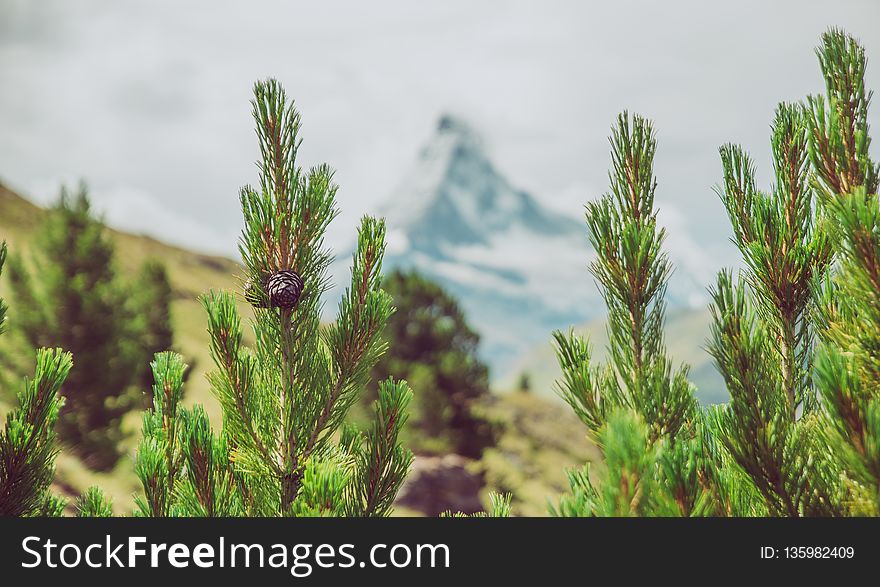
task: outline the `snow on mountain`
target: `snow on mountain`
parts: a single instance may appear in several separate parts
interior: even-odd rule
[[[388,228],[386,271],[394,267],[414,268],[438,282],[460,300],[473,327],[482,334],[481,351],[493,368],[493,378],[505,376],[520,355],[549,340],[551,330],[577,324],[604,314],[604,304],[587,266],[593,257],[583,222],[548,209],[531,195],[512,186],[493,166],[477,133],[462,120],[448,115],[441,117],[434,134],[421,151],[412,169],[377,214],[385,216]]]

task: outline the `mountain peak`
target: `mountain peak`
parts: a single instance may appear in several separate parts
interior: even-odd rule
[[[437,135],[452,135],[456,137],[461,141],[476,145],[482,144],[482,140],[479,133],[469,124],[465,118],[449,113],[445,113],[439,117],[436,128]]]
[[[382,211],[386,217],[390,233],[405,241],[407,246],[440,257],[447,257],[451,248],[463,246],[488,246],[494,234],[520,229],[533,234],[554,234],[580,231],[580,224],[545,209],[527,193],[513,187],[495,167],[482,146],[480,135],[469,122],[462,117],[447,113],[440,116],[435,131],[422,149],[414,165]]]
[[[481,165],[490,166],[487,156],[484,152],[482,135],[464,117],[445,112],[438,118],[434,133],[421,149],[418,166],[417,173],[422,174],[429,171],[432,178],[436,181],[442,181],[442,175],[455,165],[457,160],[463,160],[479,161]],[[412,183],[408,179],[406,183]]]
[[[461,301],[473,324],[483,335],[483,353],[496,369],[522,352],[526,345],[545,339],[549,331],[583,319],[582,299],[589,299],[591,288],[585,272],[571,270],[583,266],[584,230],[580,222],[550,210],[526,191],[515,187],[494,164],[476,129],[462,117],[443,113],[411,168],[380,212],[386,217],[388,232],[387,267],[414,268],[439,283]]]

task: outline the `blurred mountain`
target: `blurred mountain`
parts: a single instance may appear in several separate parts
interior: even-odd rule
[[[378,213],[386,218],[389,233],[386,267],[414,268],[439,283],[461,301],[470,322],[482,336],[481,353],[492,367],[493,381],[510,375],[518,359],[535,347],[549,342],[551,330],[584,323],[604,312],[604,303],[586,266],[595,257],[587,240],[586,226],[582,220],[552,211],[534,196],[514,186],[493,164],[478,133],[465,121],[446,114],[439,119],[436,129],[419,153],[415,163]],[[702,281],[684,266],[678,268],[667,299],[671,307],[685,307],[702,297]],[[687,239],[678,239],[689,250]]]

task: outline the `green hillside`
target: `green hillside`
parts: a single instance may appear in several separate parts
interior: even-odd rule
[[[710,355],[704,350],[705,342],[709,338],[711,321],[708,308],[673,311],[668,313],[665,330],[669,356],[677,363],[685,362],[691,366],[690,379],[697,387],[697,395],[704,404],[727,402],[727,393],[723,380],[717,371]],[[536,348],[521,358],[502,381],[505,387],[514,388],[521,373],[529,373],[532,387],[538,395],[555,397],[554,383],[561,373],[551,343],[549,332],[547,343]],[[587,337],[592,344],[594,361],[605,361],[607,352],[608,338],[604,317],[576,328],[576,332]]]

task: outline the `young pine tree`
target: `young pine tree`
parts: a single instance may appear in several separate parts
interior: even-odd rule
[[[255,348],[245,348],[236,299],[231,293],[213,293],[204,297],[215,370],[208,377],[223,410],[223,431],[216,437],[202,409],[182,410],[179,405],[185,365],[175,353],[160,353],[154,362],[154,408],[144,417],[144,438],[137,456],[137,469],[146,493],[138,503],[140,515],[387,516],[413,456],[398,440],[412,394],[405,383],[388,380],[379,385],[374,421],[366,432],[343,425],[347,413],[369,381],[370,370],[385,349],[380,334],[393,309],[388,295],[380,288],[385,229],[383,222],[366,216],[362,221],[353,261],[351,285],[341,300],[336,322],[326,326],[320,322],[321,297],[329,287],[327,271],[332,259],[324,244],[324,233],[336,214],[333,174],[325,165],[304,172],[297,164],[300,118],[277,81],[256,83],[253,110],[262,157],[259,186],[242,188],[240,198],[245,222],[240,247],[245,269],[244,297],[254,308]]]
[[[114,250],[103,225],[93,214],[84,185],[73,197],[63,190],[59,201],[49,212],[37,245],[39,256],[34,259],[35,271],[30,275],[19,260],[10,267],[11,286],[21,309],[16,315],[16,323],[32,348],[61,346],[76,356],[76,367],[72,369],[61,392],[66,400],[58,426],[59,437],[72,446],[90,466],[101,469],[111,468],[118,458],[118,445],[122,437],[121,417],[130,407],[129,388],[139,380],[141,370],[148,357],[139,357],[136,333],[131,331],[132,317],[122,285],[117,278],[113,265]]]
[[[815,437],[817,397],[811,381],[814,328],[811,319],[812,283],[823,275],[831,259],[832,248],[819,216],[814,213],[815,194],[810,182],[806,116],[802,106],[780,104],[771,133],[775,183],[769,192],[761,192],[756,187],[754,166],[746,153],[738,146],[726,145],[720,148],[725,180],[719,192],[733,226],[734,241],[744,257],[743,279],[736,281],[729,272],[722,272],[713,291],[713,332],[708,348],[726,382],[731,398],[726,408],[713,410],[713,423],[725,448],[760,493],[769,514],[795,516],[811,513],[831,513],[832,472],[813,465],[821,448]]]
[[[657,139],[648,120],[622,113],[611,135],[612,157],[611,190],[598,201],[588,203],[586,213],[590,241],[598,256],[590,268],[600,283],[608,310],[609,362],[602,368],[591,366],[589,343],[575,334],[554,333],[557,354],[564,375],[557,388],[587,427],[591,438],[598,443],[605,457],[605,471],[597,485],[591,480],[589,468],[569,474],[572,494],[564,498],[557,512],[563,515],[692,515],[702,510],[705,499],[699,476],[698,410],[685,366],[674,372],[664,346],[664,296],[671,267],[662,247],[665,231],[657,225],[654,198],[656,183],[652,168]]]
[[[40,349],[37,353],[35,374],[33,379],[25,379],[22,389],[18,395],[18,406],[7,415],[4,428],[0,432],[0,517],[11,516],[59,516],[65,506],[66,501],[50,493],[49,487],[54,477],[54,463],[58,448],[54,429],[63,401],[59,394],[59,390],[72,366],[72,355],[57,349]],[[0,335],[5,330],[7,307],[4,300],[0,297]],[[6,242],[1,242],[0,247],[0,275],[6,260],[7,252]]]
[[[857,335],[877,327],[870,310],[877,302],[877,282],[871,283],[871,265],[876,259],[876,195],[878,168],[868,157],[867,110],[871,95],[864,90],[865,54],[857,42],[840,31],[830,30],[817,51],[828,95],[808,98],[806,106],[780,104],[772,130],[775,184],[767,194],[756,189],[752,162],[738,146],[724,146],[721,151],[725,175],[721,196],[734,227],[734,241],[745,259],[744,279],[738,282],[724,271],[713,294],[713,338],[709,347],[732,395],[728,407],[712,413],[718,439],[760,497],[754,511],[786,516],[829,515],[877,511],[877,477],[870,474],[871,442],[878,424],[870,420],[871,403],[877,396],[857,357],[870,361],[872,342]],[[817,334],[824,344],[817,356],[814,340]]]
[[[840,462],[841,496],[850,514],[880,515],[880,293],[880,205],[877,193],[880,168],[869,156],[870,137],[867,121],[871,93],[865,90],[866,59],[864,50],[855,39],[839,30],[831,30],[823,36],[823,42],[817,53],[826,85],[826,96],[808,98],[809,153],[816,173],[814,181],[830,220],[830,230],[838,251],[837,262],[825,279],[816,285],[818,332],[821,344],[817,352],[814,378],[827,414],[824,438]]]

